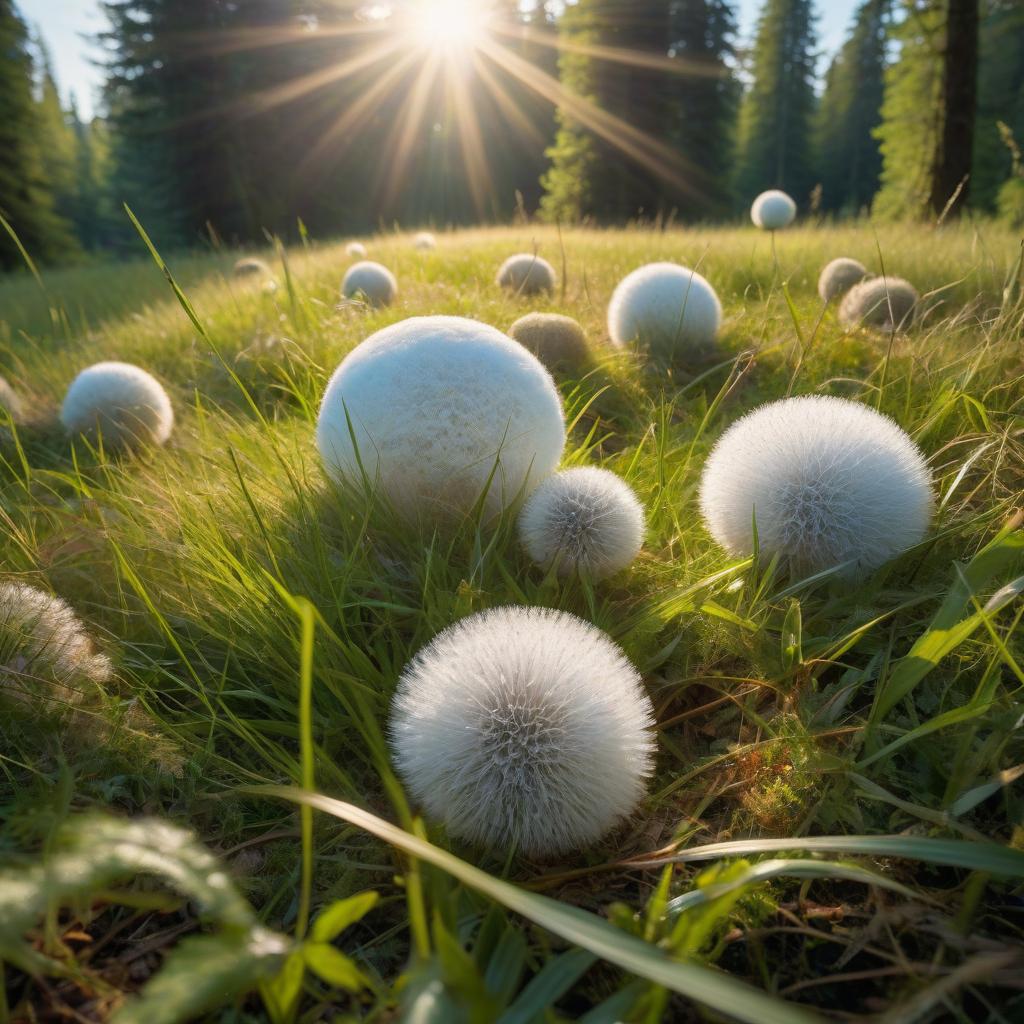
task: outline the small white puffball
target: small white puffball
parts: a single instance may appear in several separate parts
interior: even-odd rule
[[[845,294],[855,285],[862,281],[868,274],[866,268],[858,261],[851,258],[841,257],[832,260],[822,269],[818,283],[818,292],[823,301],[828,302]]]
[[[452,836],[506,851],[511,847],[528,856],[548,856],[590,845],[632,812],[644,794],[654,761],[653,708],[635,668],[606,633],[572,615],[545,608],[505,607],[472,615],[441,633],[409,663],[398,682],[389,730],[393,758],[405,785],[430,818],[443,822]]]
[[[557,368],[577,369],[589,361],[590,352],[585,333],[579,323],[570,317],[558,314],[533,312],[521,317],[513,323],[509,330],[509,335],[530,351],[550,370]]]
[[[628,274],[617,286],[610,301],[608,312],[608,329],[613,344],[621,347],[635,341],[654,350],[670,355],[676,350],[706,347],[715,340],[722,321],[722,308],[716,293],[708,281],[699,273],[674,263],[660,262],[646,265]]]
[[[437,242],[434,234],[428,231],[424,231],[416,234],[413,239],[413,245],[415,249],[422,251],[435,250]]]
[[[257,258],[248,258],[240,258],[234,265],[233,270],[234,277],[243,278],[258,276],[268,277],[273,276],[270,268],[264,261]]]
[[[518,295],[533,295],[554,290],[556,281],[555,270],[549,262],[536,254],[528,253],[518,253],[506,259],[499,269],[496,280],[499,286]]]
[[[565,443],[565,425],[560,399],[551,376],[531,353],[493,327],[460,317],[436,316],[407,319],[380,330],[355,348],[342,362],[330,380],[320,408],[316,441],[329,473],[358,483],[362,477],[359,461],[372,481],[377,481],[400,514],[411,519],[468,512],[487,488],[485,511],[493,515],[523,492],[528,493],[557,467]]]
[[[889,332],[904,329],[911,325],[919,298],[917,290],[906,280],[893,277],[874,277],[854,286],[842,300],[838,314],[841,325],[849,329],[862,325]]]
[[[374,308],[390,305],[394,300],[398,289],[397,280],[390,270],[377,262],[369,261],[362,261],[351,266],[344,276],[342,286],[343,297],[347,299],[361,299]]]
[[[83,625],[69,606],[59,598],[19,582],[0,581],[0,693],[5,692],[21,701],[26,700],[26,692],[43,687],[43,695],[63,703],[78,703],[89,689],[108,680],[113,673],[109,659],[96,651]]]
[[[850,579],[866,574],[923,539],[933,504],[928,467],[917,445],[893,420],[859,403],[828,396],[804,396],[765,404],[734,423],[717,442],[704,468],[700,488],[700,504],[708,529],[721,545],[737,557],[752,554],[755,517],[759,548],[769,557],[777,553],[795,574],[806,575],[851,562],[841,573]]]
[[[0,409],[4,410],[12,421],[17,422],[21,419],[23,408],[20,398],[5,378],[0,377]]]
[[[105,445],[117,447],[143,443],[163,444],[170,436],[175,421],[169,397],[161,384],[150,374],[137,366],[120,362],[100,362],[80,372],[68,389],[60,413],[61,422],[69,433],[82,433],[94,440],[100,434]]]
[[[367,254],[366,246],[357,241],[352,241],[346,247],[346,254],[351,257],[360,259],[364,259]]]
[[[764,192],[757,196],[751,207],[751,219],[756,226],[765,230],[773,231],[787,227],[795,218],[797,210],[795,202],[789,195],[782,191],[773,189]]]
[[[605,578],[626,567],[636,558],[642,546],[644,527],[644,511],[633,490],[616,474],[600,468],[578,467],[558,472],[542,482],[532,494],[521,511],[518,524],[521,541],[532,560],[545,567],[553,565],[560,576],[575,572],[592,580]]]

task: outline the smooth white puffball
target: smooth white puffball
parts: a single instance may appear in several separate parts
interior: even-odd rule
[[[346,254],[351,257],[360,259],[364,259],[367,254],[366,246],[356,241],[352,241],[346,247]]]
[[[765,230],[773,231],[787,227],[795,218],[797,210],[795,202],[789,195],[782,191],[773,189],[764,192],[757,196],[751,207],[751,219],[756,226]]]
[[[150,374],[137,366],[120,362],[100,362],[80,372],[68,389],[60,413],[61,422],[69,433],[80,433],[94,439],[101,435],[105,445],[117,447],[145,443],[163,444],[170,436],[175,421],[169,397],[161,384]]]
[[[18,395],[4,377],[0,377],[0,409],[4,410],[12,421],[18,422],[22,416],[23,410],[22,403]]]
[[[558,314],[533,312],[525,315],[514,322],[509,329],[509,335],[529,350],[550,370],[566,368],[577,371],[590,360],[590,350],[585,333],[579,323],[570,317]]]
[[[529,253],[521,253],[508,257],[501,266],[496,279],[499,286],[518,295],[533,295],[554,290],[556,282],[555,270],[548,261],[535,254]]]
[[[239,259],[234,265],[233,270],[234,277],[242,278],[259,276],[268,277],[273,276],[270,268],[264,261],[257,258],[248,257]]]
[[[487,488],[484,510],[493,515],[522,493],[529,493],[557,467],[565,442],[565,425],[560,399],[552,378],[539,361],[522,346],[491,326],[460,317],[434,316],[407,319],[379,331],[355,348],[342,362],[330,380],[319,413],[316,441],[329,473],[358,483],[362,478],[352,433],[362,466],[405,518],[434,517],[468,512]]]
[[[575,572],[594,580],[605,578],[626,567],[636,558],[642,546],[644,529],[644,511],[634,492],[625,481],[610,471],[593,467],[578,467],[561,471],[544,480],[531,495],[521,511],[518,524],[521,541],[533,561],[545,567],[553,565],[560,576]]]
[[[841,324],[848,329],[863,325],[889,332],[904,329],[911,326],[919,299],[918,291],[905,279],[892,277],[874,277],[854,286],[841,301],[838,316]]]
[[[716,293],[708,281],[698,273],[675,263],[661,262],[646,265],[628,274],[615,289],[608,310],[608,329],[612,341],[617,347],[635,342],[668,355],[678,350],[708,346],[715,340],[722,321],[722,308]]]
[[[424,231],[416,234],[413,239],[413,245],[415,249],[422,251],[428,251],[436,249],[436,239],[433,233],[428,231]]]
[[[343,277],[342,292],[344,298],[349,300],[360,299],[375,308],[390,305],[395,299],[398,289],[397,280],[390,270],[377,262],[369,261],[362,261],[351,266]]]
[[[548,856],[588,846],[631,813],[644,795],[654,758],[653,710],[636,670],[606,633],[572,615],[545,608],[505,607],[469,616],[438,635],[404,670],[393,701],[390,734],[393,759],[405,785],[430,818],[444,823],[450,835],[503,851],[511,847],[528,856]]]
[[[733,555],[745,556],[754,552],[753,525],[755,517],[760,550],[769,558],[777,553],[794,574],[807,575],[849,562],[840,574],[852,579],[866,574],[924,538],[933,503],[928,467],[917,445],[893,420],[861,404],[835,397],[805,396],[765,404],[734,423],[719,440],[705,464],[700,487],[700,505],[707,525],[714,538]]]
[[[818,283],[818,293],[823,301],[828,302],[845,294],[855,285],[862,281],[868,274],[866,268],[858,261],[851,258],[840,257],[832,260],[822,269]]]

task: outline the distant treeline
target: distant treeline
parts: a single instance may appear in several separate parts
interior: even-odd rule
[[[367,2],[324,0],[105,0],[111,30],[98,41],[107,76],[100,116],[88,123],[61,103],[48,58],[9,0],[0,0],[0,210],[37,261],[71,261],[88,252],[134,248],[138,243],[121,207],[127,201],[162,249],[207,242],[254,243],[275,232],[292,238],[301,224],[314,235],[364,232],[382,225],[503,221],[524,212],[563,222],[731,218],[745,211],[757,192],[775,186],[792,193],[805,213],[903,218],[955,216],[965,208],[1024,224],[1024,172],[1017,143],[1024,140],[1024,0],[863,0],[819,90],[815,83],[816,28],[812,0],[765,0],[751,49],[737,47],[734,3],[717,0],[585,0],[524,10],[518,0],[497,0],[493,46],[428,82],[425,55],[400,50],[374,60],[387,37]],[[0,233],[0,268],[18,266],[23,259],[5,231]]]

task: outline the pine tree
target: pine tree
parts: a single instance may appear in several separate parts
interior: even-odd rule
[[[739,204],[744,207],[760,192],[769,188],[779,188],[791,194],[799,203],[807,197],[815,180],[812,164],[811,130],[815,108],[812,9],[811,0],[766,0],[759,19],[752,61],[753,82],[745,95],[741,106],[735,191]]]
[[[39,75],[37,111],[38,143],[43,174],[52,194],[56,211],[63,220],[73,224],[78,198],[76,166],[76,138],[67,114],[63,107],[53,72],[50,54],[42,40],[37,39],[35,44],[39,53]]]

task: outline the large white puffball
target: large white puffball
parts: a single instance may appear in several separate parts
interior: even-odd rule
[[[372,480],[376,479],[398,511],[408,518],[468,512],[487,487],[485,508],[490,515],[514,500],[520,492],[529,493],[558,466],[566,438],[561,401],[551,377],[538,360],[522,346],[491,326],[460,317],[436,316],[407,319],[373,334],[345,358],[330,380],[319,412],[317,443],[329,473],[358,482],[363,478],[359,462]]]
[[[121,362],[100,362],[80,372],[67,391],[60,414],[61,422],[69,433],[80,433],[94,439],[100,434],[105,445],[117,447],[145,443],[163,444],[170,436],[174,421],[172,405],[164,388],[151,374],[136,366]]]
[[[365,245],[357,241],[351,241],[346,247],[346,254],[351,257],[359,259],[365,259],[367,252]]]
[[[893,277],[875,277],[862,281],[847,292],[840,305],[838,315],[841,324],[849,330],[861,325],[888,332],[905,330],[913,324],[920,299],[917,289],[905,279]]]
[[[471,615],[437,636],[404,670],[393,701],[390,736],[394,761],[405,785],[430,818],[443,822],[451,835],[505,852],[511,848],[530,856],[548,856],[590,845],[632,812],[644,794],[654,759],[653,709],[636,670],[606,633],[572,615],[548,609],[509,607]]]
[[[644,511],[634,492],[622,478],[607,470],[594,467],[575,467],[554,474],[540,484],[523,506],[518,523],[520,538],[530,557],[541,566],[553,566],[559,575],[579,574],[593,580],[603,579],[628,566],[637,556],[642,546],[644,527]]]
[[[705,464],[700,487],[700,505],[707,525],[714,538],[733,555],[748,556],[754,549],[753,526],[755,519],[759,549],[768,557],[778,554],[795,574],[806,575],[844,564],[841,574],[851,578],[864,575],[920,541],[927,530],[933,503],[928,467],[917,445],[893,420],[861,404],[835,397],[805,396],[765,404],[734,423],[719,440]]]
[[[389,305],[394,301],[398,290],[397,280],[390,270],[377,262],[369,261],[362,261],[351,266],[344,276],[342,284],[342,294],[345,299],[365,301],[371,307],[381,307]]]
[[[554,290],[556,281],[555,270],[548,261],[533,253],[520,253],[507,258],[498,271],[497,282],[501,287],[518,295],[533,295]]]
[[[697,272],[673,263],[661,262],[646,265],[628,274],[617,286],[610,301],[608,312],[608,329],[612,341],[617,347],[635,342],[666,355],[689,349],[705,347],[715,340],[722,321],[722,308],[716,293],[708,281]]]
[[[782,191],[773,189],[764,192],[757,196],[751,207],[751,219],[756,226],[765,230],[773,231],[787,227],[795,218],[797,210],[795,202],[789,195]]]
[[[436,249],[436,239],[433,233],[428,231],[424,231],[416,234],[413,239],[413,245],[415,249],[422,251],[430,251]]]
[[[853,258],[841,257],[832,260],[821,271],[818,283],[818,292],[823,301],[828,302],[845,294],[867,276],[867,271],[863,264]]]

